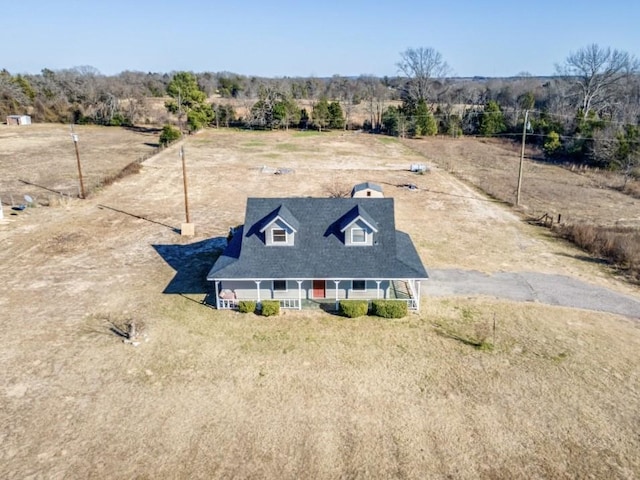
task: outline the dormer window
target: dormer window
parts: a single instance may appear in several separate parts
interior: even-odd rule
[[[260,227],[256,230],[262,235],[262,239],[266,246],[294,246],[296,234],[299,227],[299,223],[287,208],[281,205],[257,223],[254,227]]]
[[[378,232],[378,226],[374,219],[370,217],[361,205],[356,205],[338,220],[338,227],[341,234],[338,238],[347,246],[365,247],[374,245],[375,236]]]
[[[367,242],[367,233],[365,229],[364,228],[356,227],[352,227],[351,230],[351,243],[354,244],[366,244]]]
[[[287,242],[287,233],[285,229],[275,228],[272,231],[272,242],[275,244],[286,244]]]

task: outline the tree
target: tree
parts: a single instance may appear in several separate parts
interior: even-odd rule
[[[211,104],[201,103],[193,106],[187,113],[187,122],[190,131],[196,131],[209,125],[214,121],[214,112]]]
[[[171,143],[180,138],[181,134],[179,130],[174,127],[170,125],[165,125],[163,128],[159,138],[159,142],[161,146],[166,146]]]
[[[480,134],[487,136],[498,134],[506,130],[503,114],[498,103],[492,100],[485,105],[483,114],[480,119],[479,130]]]
[[[344,129],[345,123],[343,112],[340,103],[336,101],[330,103],[328,107],[329,115],[329,128],[338,129]]]
[[[312,117],[313,125],[317,127],[320,132],[322,129],[327,127],[330,119],[329,104],[325,97],[318,102],[314,106],[312,112]]]
[[[553,157],[561,149],[562,145],[560,141],[560,136],[556,131],[551,131],[548,135],[546,141],[544,142],[543,149],[545,153],[548,157]]]
[[[613,161],[614,168],[621,170],[624,176],[624,185],[625,187],[635,167],[640,165],[640,126],[634,125],[625,125],[623,131],[618,133],[616,140],[617,144]]]
[[[418,48],[409,48],[402,53],[400,62],[396,63],[399,70],[409,79],[405,87],[405,95],[408,102],[416,103],[420,100],[427,102],[432,98],[432,92],[434,83],[437,79],[444,78],[450,71],[449,67],[439,52],[430,47],[422,47]]]
[[[167,93],[173,100],[166,102],[165,106],[169,112],[177,114],[180,121],[183,114],[187,115],[188,128],[192,131],[199,129],[207,125],[213,121],[214,115],[211,105],[206,104],[206,95],[200,88],[197,82],[196,76],[189,72],[178,72],[173,77],[167,87]]]
[[[453,105],[449,103],[443,106],[438,105],[435,114],[437,118],[438,133],[455,137],[462,135],[462,120],[458,114],[453,113],[454,109]]]
[[[616,87],[624,78],[637,72],[639,68],[638,60],[632,55],[627,52],[621,51],[607,47],[603,48],[596,44],[591,44],[575,52],[569,54],[564,63],[556,66],[557,72],[564,77],[573,87],[573,93],[578,99],[577,106],[585,115],[589,113],[591,109],[602,110],[610,105],[612,95]]]
[[[287,131],[290,125],[299,124],[301,116],[301,112],[293,98],[288,96],[284,96],[274,104],[273,113],[274,123],[279,126],[284,126]]]
[[[407,119],[401,107],[391,106],[386,109],[382,115],[382,125],[387,134],[404,138],[406,138],[409,127]]]
[[[415,134],[418,135],[432,136],[438,134],[438,127],[433,115],[427,106],[424,100],[419,100],[415,110]]]
[[[382,117],[388,97],[388,88],[382,84],[380,80],[372,75],[365,75],[358,78],[358,83],[361,85],[363,98],[365,101],[365,106],[370,119],[370,128],[374,131],[379,131],[382,126]]]
[[[234,122],[236,119],[236,114],[234,109],[232,105],[217,104],[213,104],[212,107],[214,112],[216,127],[222,126],[229,127],[231,122]]]

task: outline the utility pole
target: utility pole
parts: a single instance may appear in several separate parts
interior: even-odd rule
[[[77,164],[79,179],[81,196],[82,200],[86,198],[83,180],[83,178],[80,159],[78,145],[78,135],[73,132],[73,124],[71,127],[71,134],[74,145],[77,162]]]
[[[186,236],[193,236],[195,233],[195,229],[194,225],[190,221],[189,209],[188,200],[188,189],[186,171],[185,156],[183,146],[181,146],[179,152],[180,158],[181,156],[183,174],[184,196],[186,223],[183,223],[181,227],[181,235]]]
[[[525,149],[526,135],[527,130],[528,126],[528,119],[529,111],[528,108],[525,112],[525,116],[523,126],[522,139],[521,152],[519,166],[518,180],[517,184],[516,201],[516,206],[520,205],[521,188],[523,172],[523,166]]]
[[[183,177],[184,191],[185,209],[186,219],[186,223],[190,223],[190,219],[188,201],[188,188],[187,183],[186,170],[184,150],[181,145],[180,151],[180,155],[182,162]]]

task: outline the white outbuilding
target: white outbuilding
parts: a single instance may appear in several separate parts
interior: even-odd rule
[[[354,186],[351,193],[351,198],[361,198],[365,197],[376,198],[383,198],[384,196],[382,188],[380,185],[370,182],[364,182]]]
[[[31,125],[31,117],[28,115],[10,115],[6,117],[6,124],[9,125]]]

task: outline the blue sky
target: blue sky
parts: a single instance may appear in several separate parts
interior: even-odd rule
[[[525,71],[535,75],[548,75],[571,52],[592,43],[625,50],[640,58],[640,2],[630,0],[586,1],[548,0],[521,2],[497,0],[417,1],[400,0],[382,1],[321,1],[247,0],[242,2],[191,0],[174,1],[120,0],[47,0],[5,1],[0,9],[3,29],[0,47],[0,67],[15,73],[38,73],[44,68],[59,69],[89,64],[107,75],[126,70],[168,72],[176,70],[205,71],[227,71],[248,75],[275,77],[373,74],[395,76],[400,53],[410,47],[432,47],[439,51],[457,76],[510,76]]]

